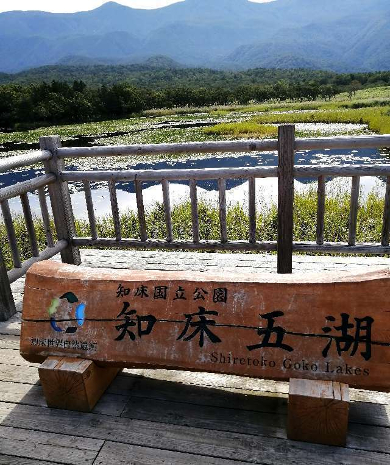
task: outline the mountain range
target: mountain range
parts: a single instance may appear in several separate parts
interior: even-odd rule
[[[166,7],[152,10],[144,10],[127,7],[114,2],[109,2],[94,10],[69,14],[57,14],[35,11],[13,11],[0,14],[0,72],[12,73],[42,65],[61,64],[125,64],[143,62],[151,57],[162,55],[185,66],[221,69],[278,68],[297,68],[322,69],[341,72],[390,70],[390,0],[277,0],[267,3],[256,3],[246,0],[186,0]]]

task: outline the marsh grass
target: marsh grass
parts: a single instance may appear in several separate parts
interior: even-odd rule
[[[223,135],[227,135],[235,137],[239,137],[243,135],[248,136],[252,135],[261,138],[276,138],[278,134],[278,130],[277,126],[261,124],[255,121],[243,121],[245,122],[229,123],[221,123],[216,125],[209,128],[204,128],[204,133],[208,135],[215,135],[219,136]]]
[[[309,112],[295,113],[269,114],[256,116],[253,121],[264,124],[295,123],[344,123],[367,124],[370,130],[383,134],[390,133],[390,106],[376,107],[353,109],[321,110]]]
[[[311,123],[344,123],[367,124],[371,131],[382,134],[390,134],[390,87],[358,90],[353,98],[349,98],[347,93],[337,95],[332,101],[318,100],[311,102],[279,102],[242,107],[236,112],[258,112],[259,114],[246,121],[240,122],[218,124],[204,129],[207,135],[245,137],[277,137],[271,128],[278,124]]]
[[[326,242],[345,242],[348,238],[348,226],[350,197],[347,191],[340,188],[340,192],[327,197],[326,202],[325,227],[324,236]],[[316,241],[316,224],[317,202],[316,189],[313,188],[304,193],[296,193],[294,211],[294,241]],[[357,242],[380,242],[384,201],[377,193],[373,192],[361,202],[358,217]],[[220,234],[219,211],[218,207],[204,201],[199,203],[199,222],[200,236],[202,240],[220,240]],[[248,240],[249,219],[247,209],[238,203],[228,206],[227,214],[227,226],[229,240]],[[260,205],[257,214],[257,231],[256,236],[258,241],[275,241],[277,237],[277,207],[274,203],[268,206]],[[192,240],[191,202],[185,202],[172,207],[172,221],[174,240]],[[164,206],[158,202],[147,213],[146,217],[148,236],[152,239],[162,239],[166,237]],[[22,261],[31,257],[28,235],[24,220],[22,215],[14,215],[14,225]],[[136,212],[128,211],[121,215],[122,237],[139,239],[139,224]],[[115,237],[114,226],[111,216],[97,218],[97,228],[99,237]],[[42,251],[46,246],[46,240],[42,220],[35,216],[34,221],[39,246]],[[81,237],[86,237],[90,236],[88,220],[76,219],[76,234]],[[12,262],[10,249],[7,245],[2,248],[7,268],[12,269]],[[2,245],[8,243],[4,224],[0,222],[0,240]]]
[[[350,108],[322,109],[307,111],[282,113],[284,112],[267,112],[255,116],[248,121],[229,123],[223,123],[202,129],[207,134],[221,136],[249,137],[253,136],[261,138],[270,137],[276,137],[277,131],[277,127],[272,125],[282,124],[307,123],[344,123],[367,124],[369,129],[374,132],[382,134],[386,134],[390,133],[390,104],[385,106],[381,106],[362,108]]]

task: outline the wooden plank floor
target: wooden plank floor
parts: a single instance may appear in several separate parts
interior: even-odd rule
[[[351,390],[351,400],[349,433],[346,449],[288,441],[286,437],[287,383],[222,375],[160,370],[126,370],[115,380],[91,414],[47,409],[39,381],[37,366],[26,362],[19,355],[20,316],[24,279],[12,284],[19,313],[9,321],[0,324],[0,464],[158,464],[213,464],[224,465],[242,463],[271,464],[390,464],[390,394]],[[131,268],[135,269],[200,270],[218,269],[275,272],[276,259],[274,255],[96,251],[82,251],[83,266]],[[364,271],[388,267],[389,261],[383,258],[354,258],[295,256],[294,261],[294,272],[341,270],[348,272],[359,270]]]

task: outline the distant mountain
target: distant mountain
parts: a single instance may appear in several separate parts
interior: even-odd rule
[[[280,29],[272,38],[241,46],[227,56],[226,61],[230,66],[233,62],[239,67],[246,67],[249,62],[255,66],[274,67],[300,67],[316,69],[328,69],[340,72],[357,71],[373,71],[390,69],[390,3],[389,1],[388,12],[381,15],[377,12],[367,12],[365,16],[357,14],[350,14],[348,23],[345,18],[332,21],[319,21],[297,28]]]
[[[25,12],[15,11],[0,14],[0,72],[14,73],[24,69],[58,63],[75,64],[111,64],[139,62],[160,55],[188,66],[234,69],[245,69],[259,67],[327,69],[337,71],[370,71],[390,69],[390,0],[278,0],[268,3],[255,3],[248,0],[186,0],[169,6],[153,10],[143,10],[126,7],[114,2],[109,2],[94,10],[70,14],[56,14],[34,11]]]

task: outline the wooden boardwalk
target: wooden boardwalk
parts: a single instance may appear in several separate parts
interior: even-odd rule
[[[346,448],[341,448],[293,442],[286,439],[287,383],[222,375],[160,370],[126,370],[115,380],[91,414],[47,409],[39,381],[37,366],[26,362],[19,355],[20,316],[24,280],[20,279],[13,284],[19,314],[6,323],[0,323],[0,464],[46,465],[50,463],[69,464],[213,464],[224,465],[242,463],[271,464],[390,464],[390,394],[350,389],[351,399],[349,434]],[[203,271],[219,269],[270,272],[276,272],[276,255],[142,252],[84,250],[82,254],[83,266],[160,270],[194,270]],[[342,270],[347,273],[358,270],[364,271],[387,267],[390,262],[385,258],[358,258],[294,256],[294,272]]]

